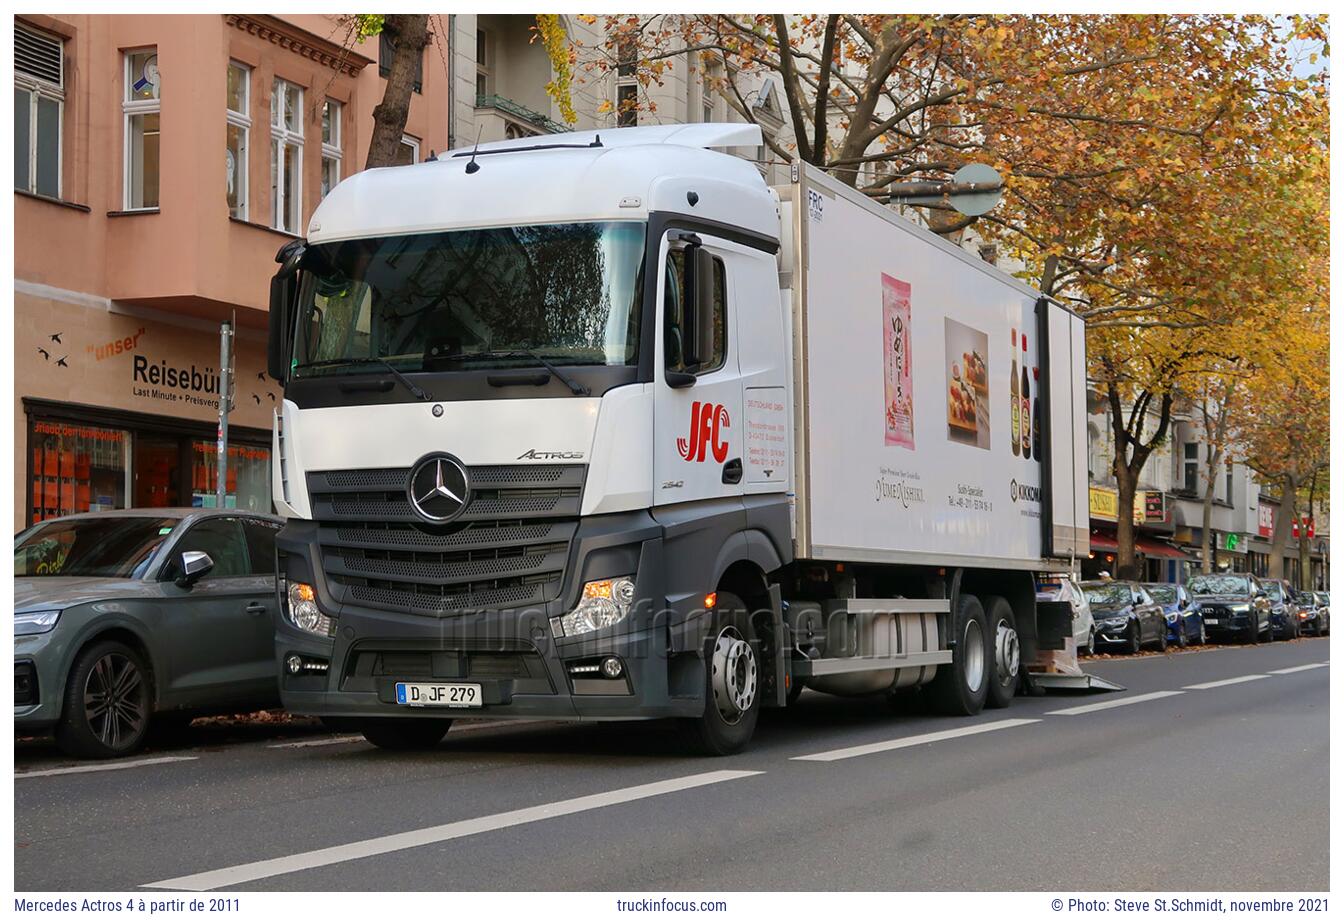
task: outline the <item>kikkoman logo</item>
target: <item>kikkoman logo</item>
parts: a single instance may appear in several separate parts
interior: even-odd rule
[[[1040,503],[1042,494],[1041,488],[1033,485],[1019,484],[1015,479],[1010,482],[1010,496],[1012,501],[1016,502],[1020,500],[1028,502]]]

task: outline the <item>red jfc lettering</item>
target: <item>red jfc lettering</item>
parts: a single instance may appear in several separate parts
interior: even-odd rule
[[[692,403],[689,438],[677,438],[677,447],[680,455],[688,462],[703,462],[706,458],[706,447],[717,462],[721,463],[726,460],[730,448],[726,438],[721,438],[721,433],[731,425],[726,407],[718,404],[697,402]]]

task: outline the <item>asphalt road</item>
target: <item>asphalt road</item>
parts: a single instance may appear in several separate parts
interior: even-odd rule
[[[130,890],[139,887],[262,890],[605,890],[664,893],[703,890],[1323,890],[1328,888],[1328,638],[1257,647],[1230,647],[1085,663],[1086,669],[1128,687],[1124,693],[1018,698],[1012,707],[968,719],[939,718],[876,700],[840,700],[808,692],[791,711],[764,713],[753,749],[733,758],[686,757],[672,733],[658,723],[579,725],[543,723],[454,728],[435,752],[390,754],[353,738],[290,726],[198,731],[185,742],[115,763],[71,764],[40,743],[16,749],[14,884],[19,891]]]

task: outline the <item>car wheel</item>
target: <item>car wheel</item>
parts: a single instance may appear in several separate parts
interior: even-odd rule
[[[1257,618],[1252,622],[1247,639],[1248,643],[1257,646],[1260,642],[1260,626]],[[1271,625],[1270,634],[1272,639],[1272,627]]]
[[[142,746],[148,731],[152,706],[150,669],[137,651],[119,641],[97,642],[79,654],[71,670],[67,683],[61,720],[54,731],[57,745],[66,753],[76,757],[107,758],[128,755]]]
[[[1199,625],[1199,637],[1198,641],[1201,646],[1208,644],[1208,640],[1207,636],[1206,627],[1201,617]]]
[[[1096,655],[1096,631],[1094,627],[1089,630],[1088,640],[1085,649],[1085,654],[1089,657]]]
[[[988,596],[983,600],[989,626],[990,658],[987,694],[985,704],[986,708],[1005,708],[1010,705],[1017,689],[1021,662],[1020,648],[1014,613],[1007,600],[998,596]]]
[[[400,751],[432,749],[438,745],[451,726],[452,719],[426,718],[389,718],[360,721],[359,730],[370,743],[380,748]]]
[[[1129,654],[1136,654],[1140,652],[1142,646],[1141,635],[1141,629],[1137,621],[1131,621],[1129,644],[1127,650]]]
[[[1184,619],[1178,620],[1177,641],[1178,648],[1184,649],[1188,647],[1190,643]]]
[[[735,754],[746,748],[754,732],[761,705],[761,674],[753,632],[745,603],[734,595],[718,591],[718,603],[715,609],[715,629],[707,641],[705,652],[705,705],[703,714],[698,718],[678,720],[680,731],[687,744],[699,753],[720,756]]]
[[[983,709],[988,691],[989,669],[988,664],[992,663],[992,644],[988,641],[985,614],[980,600],[971,594],[960,593],[951,619],[951,633],[955,640],[952,650],[952,662],[938,667],[934,680],[928,686],[931,700],[936,711],[946,715],[976,715]]]
[[[1157,644],[1158,651],[1164,653],[1168,651],[1168,641],[1165,617],[1159,627],[1159,636]]]

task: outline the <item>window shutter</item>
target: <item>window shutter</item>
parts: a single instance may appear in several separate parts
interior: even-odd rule
[[[62,87],[63,44],[61,40],[51,36],[26,29],[16,25],[15,32],[15,68],[17,72]]]

